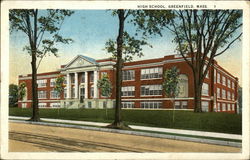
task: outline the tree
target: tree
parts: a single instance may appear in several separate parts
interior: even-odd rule
[[[178,85],[179,81],[179,69],[178,71],[177,67],[173,67],[165,71],[164,75],[163,88],[167,97],[171,98],[171,101],[173,105],[173,109],[175,110],[175,98],[179,95],[180,89]],[[174,110],[173,112],[173,125],[174,123]]]
[[[230,48],[233,43],[241,37],[242,33],[243,32],[239,31],[242,25],[242,11],[238,10],[175,10],[171,12],[174,14],[174,17],[166,27],[172,32],[175,37],[173,41],[178,45],[176,49],[185,60],[192,70],[193,75],[194,79],[194,112],[202,112],[201,105],[201,95],[202,85],[205,77],[210,67],[213,63],[215,57],[220,55]]]
[[[38,105],[37,79],[37,70],[43,58],[47,55],[53,54],[53,55],[57,56],[58,49],[54,46],[58,43],[62,43],[67,44],[73,40],[64,38],[59,34],[60,29],[63,23],[65,18],[73,14],[73,11],[65,10],[56,10],[50,9],[46,10],[30,9],[13,9],[9,11],[10,30],[12,34],[13,31],[19,31],[25,34],[28,39],[29,44],[23,48],[31,55],[32,80],[32,102],[33,114],[30,120],[33,121],[39,121],[40,119]],[[37,63],[37,58],[39,60]]]
[[[18,98],[18,86],[15,84],[10,84],[9,87],[9,107],[12,107],[17,106]]]
[[[18,89],[18,99],[23,100],[24,96],[25,98],[26,92],[26,88],[25,90],[26,86],[26,84],[27,83],[23,82],[19,84]]]
[[[143,56],[142,50],[142,46],[147,45],[151,47],[146,41],[149,36],[152,35],[157,34],[161,35],[161,30],[163,26],[169,22],[168,20],[171,16],[170,12],[166,10],[129,10],[119,9],[113,11],[112,14],[113,16],[117,16],[119,20],[118,35],[116,41],[112,40],[107,41],[105,49],[106,49],[108,53],[112,53],[112,54],[116,59],[116,96],[115,115],[115,119],[113,123],[108,127],[117,128],[127,128],[129,127],[122,123],[121,116],[121,97],[122,75],[122,69],[124,61],[131,61],[135,55],[139,56],[139,57]],[[132,36],[125,30],[125,23],[126,21],[133,24],[137,27],[136,31],[136,35]],[[143,31],[142,32],[141,38],[136,38],[139,31]]]
[[[55,88],[54,86],[55,91],[59,94],[63,93],[65,87],[64,80],[65,82],[65,77],[63,76],[58,76],[55,81]]]
[[[108,75],[104,74],[101,78],[102,79],[98,80],[97,86],[101,91],[101,95],[103,96],[110,97],[111,95],[112,89],[112,85],[109,79]],[[106,107],[106,119],[107,117],[107,105]],[[107,101],[106,102],[107,104]]]

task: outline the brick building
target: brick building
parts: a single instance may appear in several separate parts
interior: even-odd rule
[[[56,108],[60,107],[73,108],[106,108],[104,107],[112,108],[115,103],[115,59],[102,59],[96,60],[86,56],[78,55],[66,65],[62,65],[60,70],[54,72],[40,73],[37,77],[38,89],[39,107],[44,108]],[[123,80],[122,85],[122,108],[129,108],[154,109],[173,109],[173,105],[168,97],[166,97],[162,89],[163,78],[163,74],[165,70],[175,66],[180,70],[180,81],[179,85],[180,89],[180,93],[175,102],[175,109],[193,109],[194,94],[193,85],[193,77],[191,69],[182,57],[175,55],[170,55],[162,58],[152,59],[124,63],[122,75]],[[238,79],[224,69],[215,61],[211,67],[210,67],[203,84],[202,91],[202,111],[228,112],[235,113],[237,106],[237,97]],[[27,84],[27,95],[22,101],[18,100],[18,107],[28,108],[31,107],[32,100],[31,75],[19,75],[19,83],[23,82]],[[97,87],[97,81],[103,74],[107,74],[113,86],[111,96],[109,97],[102,96]],[[65,84],[64,93],[58,94],[54,91],[55,79],[59,76],[65,76]]]

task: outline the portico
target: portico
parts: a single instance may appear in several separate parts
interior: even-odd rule
[[[61,73],[65,75],[66,83],[66,100],[68,106],[70,105],[72,106],[79,107],[79,105],[86,108],[92,108],[98,99],[99,97],[97,84],[99,76],[99,67],[97,63],[96,63],[94,59],[89,59],[87,58],[82,56],[78,56],[68,64],[64,67]]]

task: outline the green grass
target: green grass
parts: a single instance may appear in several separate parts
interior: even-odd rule
[[[126,123],[130,125],[138,125],[147,126],[168,128],[183,129],[192,130],[207,131],[224,133],[241,134],[242,132],[242,120],[241,115],[224,113],[194,113],[190,111],[175,111],[175,120],[173,124],[173,111],[167,110],[122,110],[122,120]],[[40,118],[50,118],[61,119],[74,120],[85,121],[104,122],[111,123],[114,119],[114,110],[109,108],[108,113],[108,117],[106,119],[105,110],[99,109],[40,109]],[[32,113],[32,109],[10,108],[10,116],[21,116],[30,117]]]

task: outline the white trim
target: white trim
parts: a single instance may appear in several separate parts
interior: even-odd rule
[[[75,86],[75,97],[73,97],[77,99],[78,97],[78,86],[79,88],[78,81],[78,73],[76,72],[74,73],[75,79],[75,84],[74,82]]]
[[[163,79],[163,77],[161,78],[155,78],[143,79],[139,79],[142,80],[159,80]]]
[[[144,99],[140,98],[141,99],[122,99],[122,101],[146,101],[144,100],[149,101],[166,100],[172,100],[172,98],[149,98],[145,97]],[[189,97],[185,98],[175,98],[175,100],[192,100],[195,98]]]
[[[37,76],[37,80],[48,78],[56,78],[60,73],[59,74],[47,75]],[[32,77],[30,76],[26,77],[18,77],[19,80],[23,80],[32,79]],[[46,72],[45,71],[45,73],[46,73]]]
[[[74,62],[79,58],[83,59],[92,64],[97,65],[92,62],[88,60],[81,55],[77,55],[76,57],[67,64],[65,65],[64,69],[71,69],[67,67],[70,66],[72,63],[73,65],[73,61]],[[77,66],[76,68],[78,68]]]
[[[161,65],[165,64],[162,62],[158,62],[156,63],[148,63],[144,64],[134,65],[125,66],[122,68],[127,69],[129,68],[130,69],[137,68],[146,67],[150,66],[148,67],[156,66],[163,67]]]
[[[162,62],[167,63],[171,63],[182,62],[186,62],[186,60],[182,57],[183,58],[177,59],[165,60]],[[186,58],[186,59],[191,61],[191,58]]]
[[[237,103],[237,101],[233,101],[221,100],[217,99],[217,102],[221,102],[230,103]]]
[[[100,66],[115,65],[116,63],[112,61],[111,61],[107,61],[103,62],[96,62],[99,63]],[[99,59],[98,58],[98,60],[99,60]]]
[[[229,77],[235,81],[233,82],[237,82],[235,77],[233,77],[218,67],[218,65],[212,65],[214,68],[220,71],[220,73],[224,73],[223,74],[228,76]],[[223,69],[224,69],[224,68],[223,67]],[[218,71],[217,72],[218,74]]]
[[[60,102],[61,100],[61,99],[47,100],[43,99],[39,99],[39,103],[42,102]],[[18,103],[28,103],[33,101],[31,100],[28,100],[24,101],[18,101]]]

